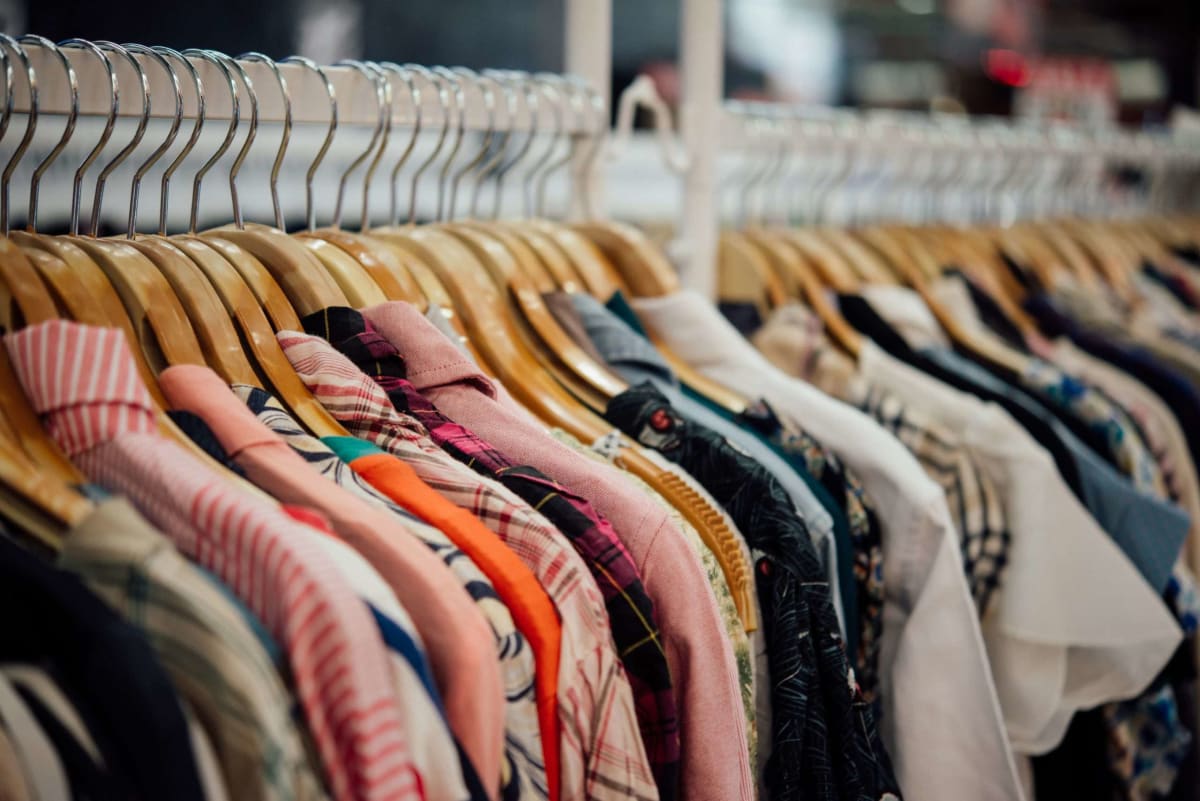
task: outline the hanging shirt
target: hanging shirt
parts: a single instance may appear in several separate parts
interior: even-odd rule
[[[544,649],[558,654],[555,632],[559,624],[552,607],[539,609],[540,603],[535,597],[522,604],[521,588],[523,564],[493,564],[482,558],[480,564],[499,577],[496,590],[472,560],[449,541],[446,531],[465,544],[481,536],[492,537],[476,520],[445,501],[449,514],[434,518],[442,526],[438,529],[424,522],[364,480],[326,444],[306,433],[274,397],[262,389],[234,384],[233,393],[268,427],[320,474],[362,500],[405,519],[407,529],[428,546],[453,570],[492,625],[499,658],[510,658],[510,652],[524,649],[520,639],[498,633],[490,611],[497,611],[498,589],[504,588],[507,608],[521,617],[516,621],[522,632],[531,631],[535,662]],[[542,762],[554,764],[553,776],[557,776],[557,747],[547,747],[557,742],[557,733],[539,722],[540,750],[535,736],[519,730],[518,723],[527,719],[523,711],[529,700],[529,686],[518,671],[505,671],[505,680],[518,679],[519,684],[506,686],[505,695],[511,700],[506,708],[506,753],[512,774],[505,792],[548,797],[550,768]],[[436,501],[444,501],[426,486],[421,494]],[[535,685],[541,686],[543,667],[536,667]],[[537,702],[539,721],[543,715],[540,697]],[[548,630],[538,619],[550,622]],[[556,665],[552,665],[553,675],[557,675]],[[508,593],[515,586],[519,592]]]
[[[641,384],[611,399],[605,417],[638,441],[684,466],[712,492],[750,539],[773,676],[773,754],[768,762],[765,782],[771,798],[839,798],[876,799],[897,787],[876,736],[873,717],[850,677],[823,570],[801,521],[794,516],[787,495],[764,468],[728,444],[719,434],[683,420],[650,384]]]
[[[311,391],[351,431],[402,459],[423,480],[462,509],[472,512],[499,534],[511,527],[541,528],[543,537],[553,536],[553,529],[525,503],[499,484],[487,481],[440,450],[417,420],[400,414],[380,387],[324,340],[296,332],[280,332],[278,337],[283,350]],[[562,749],[563,785],[568,788],[584,788],[589,793],[623,792],[654,797],[658,796],[638,729],[629,682],[619,670],[607,677],[591,715],[576,719],[568,731],[572,743]],[[347,459],[361,473],[360,465]],[[366,472],[368,481],[379,486]]]
[[[754,797],[736,667],[711,590],[699,560],[664,512],[632,487],[614,470],[580,457],[556,441],[532,417],[514,405],[506,392],[489,380],[469,358],[407,303],[389,303],[363,311],[364,315],[407,361],[409,381],[453,420],[463,424],[520,463],[531,465],[590,501],[611,523],[634,562],[658,617],[680,715],[682,754],[679,797],[699,801],[735,801]]]
[[[368,560],[416,623],[440,684],[451,726],[492,794],[499,786],[504,725],[504,690],[489,623],[448,567],[429,550],[418,546],[401,521],[328,484],[244,406],[210,368],[190,365],[178,365],[163,371],[158,382],[169,403],[202,417],[223,447],[257,485],[284,503],[310,507],[327,516],[338,536]],[[525,650],[504,607],[493,600],[500,639],[516,636],[514,654]],[[522,672],[519,686],[527,690],[531,683],[532,660],[527,653],[525,666],[514,658],[512,669]]]
[[[729,388],[752,387],[782,413],[799,420],[859,475],[878,508],[882,530],[885,603],[881,666],[883,710],[881,732],[895,765],[897,781],[909,797],[933,799],[1014,799],[1022,796],[975,610],[962,571],[958,539],[941,488],[926,476],[912,454],[868,416],[777,370],[732,328],[704,296],[683,290],[670,296],[631,300],[650,333],[691,366]]]
[[[295,534],[295,522],[263,500],[241,492],[190,454],[159,435],[152,403],[120,331],[53,320],[4,337],[16,374],[48,433],[93,482],[126,495],[154,525],[172,538],[181,551],[218,574],[262,621],[287,650],[294,679],[334,797],[340,801],[367,798],[421,798],[421,792],[395,702],[386,653],[366,609],[314,546]],[[169,791],[148,793],[148,797],[177,797],[180,788],[174,783]]]
[[[433,441],[458,461],[496,481],[538,511],[567,537],[589,564],[606,598],[614,641],[633,691],[639,725],[661,799],[675,798],[678,784],[679,732],[671,681],[652,606],[634,569],[609,522],[596,513],[592,505],[530,466],[518,465],[469,430],[446,417],[407,381],[404,362],[393,346],[377,334],[356,310],[333,307],[303,319],[308,331],[324,337],[382,388],[398,413],[416,418]]]
[[[319,799],[325,796],[316,772],[310,763],[290,714],[292,701],[270,658],[239,612],[199,569],[187,562],[166,537],[153,529],[124,499],[113,499],[103,503],[66,538],[58,559],[59,566],[81,577],[104,600],[145,633],[158,658],[178,690],[205,722],[227,783],[244,799]]]

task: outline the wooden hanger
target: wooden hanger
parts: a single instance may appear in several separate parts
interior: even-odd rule
[[[570,382],[592,409],[603,409],[609,399],[624,392],[629,386],[611,373],[607,366],[598,364],[563,330],[544,303],[539,293],[518,265],[518,260],[533,262],[538,258],[521,239],[496,227],[488,229],[454,224],[441,224],[434,228],[453,235],[469,248],[481,269],[486,270],[494,282],[505,290],[512,301],[507,307],[520,315],[555,360],[569,371],[571,377],[578,380]],[[464,265],[461,269],[465,272],[475,267]],[[577,386],[580,380],[585,387]]]
[[[813,238],[824,241],[836,252],[843,256],[861,282],[873,284],[896,284],[896,277],[883,260],[871,249],[865,246],[844,229],[831,226],[810,228]]]
[[[0,410],[11,429],[11,440],[37,465],[65,485],[84,483],[83,476],[46,434],[35,411],[22,391],[9,362],[7,353],[0,344]],[[0,282],[11,296],[17,317],[23,325],[32,325],[57,318],[57,311],[52,300],[31,266],[26,260],[27,269],[14,276],[14,271],[6,268],[0,272]],[[15,245],[7,240],[0,240],[0,249],[21,251]],[[15,291],[10,283],[14,278],[24,285]],[[21,326],[8,326],[5,330],[10,332]]]
[[[982,251],[977,246],[978,241],[966,235],[964,229],[942,229],[939,235],[943,237],[949,264],[960,267],[967,276],[993,299],[1006,319],[1026,338],[1038,334],[1038,328],[1035,322],[1020,305],[1021,290],[993,248],[987,245]]]
[[[802,228],[779,229],[778,234],[800,252],[816,271],[821,284],[831,287],[840,292],[853,292],[860,283],[860,278],[849,260],[837,249],[833,247],[812,229]]]
[[[331,269],[332,274],[357,309],[376,304],[358,300],[378,293],[388,300],[402,300],[413,303],[424,310],[429,304],[419,285],[408,270],[404,254],[385,240],[335,229],[320,229],[295,235],[303,240],[322,240],[330,246],[343,252],[354,261],[364,275],[357,273],[347,282]],[[352,272],[343,267],[339,269],[347,273]],[[320,258],[321,251],[314,247]]]
[[[745,235],[779,273],[789,275],[798,288],[799,294],[822,321],[833,342],[856,360],[862,348],[862,337],[849,324],[829,301],[824,288],[818,278],[816,269],[806,260],[806,256],[788,239],[781,239],[765,233],[749,231]]]
[[[771,310],[786,303],[788,296],[797,294],[794,290],[794,280],[790,275],[774,271],[770,263],[745,233],[723,229],[718,240],[718,299],[728,302],[753,303],[764,320]]]
[[[51,319],[56,316],[56,308],[53,300],[39,278],[35,269],[21,249],[10,239],[0,237],[0,278],[6,291],[8,301],[0,311],[0,316],[4,331],[11,331],[22,326],[23,322]]]
[[[320,234],[300,233],[294,237],[314,254],[345,295],[350,305],[355,308],[361,308],[385,302],[388,298],[371,276],[355,258]]]
[[[264,314],[264,306],[274,306],[280,302],[279,298],[269,298],[263,306],[234,267],[208,246],[208,242],[197,237],[176,239],[178,246],[191,257],[213,288],[227,318],[233,320],[259,367],[270,382],[272,391],[293,413],[306,428],[318,437],[349,435],[345,428],[317,401],[297,374],[279,345],[270,322]],[[283,295],[267,274],[263,283],[270,281],[267,295]],[[292,324],[291,330],[301,330],[297,319],[283,319],[282,322]],[[283,299],[287,311],[292,311]]]
[[[615,268],[600,249],[584,236],[569,226],[537,218],[514,224],[519,228],[528,228],[545,234],[561,249],[572,269],[571,278],[578,278],[584,290],[598,299],[605,300],[611,297],[620,287]],[[567,292],[574,291],[567,276],[556,276],[560,290]]]
[[[658,297],[673,294],[681,290],[679,279],[669,261],[639,230],[626,224],[614,222],[585,222],[570,226],[594,243],[616,268],[627,288],[634,297]],[[730,412],[739,413],[746,409],[745,399],[695,370],[655,337],[650,336],[650,341],[668,362],[681,381]]]
[[[343,291],[325,269],[315,255],[299,241],[280,231],[256,224],[247,224],[243,230],[232,226],[225,226],[200,234],[206,241],[223,240],[233,243],[250,254],[265,267],[283,290],[296,312],[303,316],[334,306],[349,306],[350,302]]]

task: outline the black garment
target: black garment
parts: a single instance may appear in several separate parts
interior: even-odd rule
[[[957,270],[948,273],[959,277],[968,290],[970,297],[982,323],[1010,347],[1022,353],[1030,353],[1021,333],[990,294],[981,288],[968,276]]]
[[[898,792],[890,762],[877,735],[872,713],[856,688],[849,685],[847,659],[830,597],[829,586],[806,529],[784,490],[767,471],[711,430],[683,420],[653,386],[646,382],[610,400],[605,417],[624,432],[687,470],[723,505],[746,538],[755,555],[755,571],[773,681],[773,751],[766,768],[765,782],[773,801],[840,799],[847,801],[877,801],[885,791]]]
[[[733,326],[744,336],[749,338],[764,324],[757,304],[749,302],[718,302],[718,309]]]
[[[1081,480],[1073,457],[1049,424],[1026,407],[1001,394],[976,386],[925,356],[914,351],[892,327],[880,317],[865,299],[852,295],[840,295],[839,301],[840,310],[849,323],[894,357],[948,385],[986,401],[995,402],[1007,411],[1044,447],[1051,453],[1060,474],[1076,496],[1082,500],[1083,496]]]
[[[0,660],[46,666],[72,700],[96,742],[112,775],[129,783],[129,797],[143,801],[205,801],[184,717],[173,686],[141,633],[121,619],[75,577],[45,564],[5,538],[0,536]]]
[[[37,722],[39,727],[50,741],[62,765],[70,786],[72,799],[76,801],[104,801],[120,799],[128,797],[117,782],[103,768],[96,764],[75,736],[57,716],[43,704],[40,698],[18,683],[14,682],[15,690]]]

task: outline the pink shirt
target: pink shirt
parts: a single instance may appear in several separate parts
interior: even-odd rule
[[[310,507],[327,516],[338,536],[359,551],[382,575],[412,619],[424,641],[451,726],[490,794],[498,793],[504,735],[504,692],[490,627],[456,577],[435,554],[411,535],[397,517],[370,505],[319,475],[276,434],[262,424],[211,369],[192,365],[180,365],[166,369],[159,377],[160,386],[171,407],[196,414],[207,423],[220,443],[252,482],[285,503]]]
[[[408,379],[448,416],[471,429],[516,461],[535,467],[587,499],[611,522],[634,560],[659,617],[681,720],[682,762],[680,797],[695,801],[735,801],[754,797],[741,699],[732,648],[726,638],[715,599],[698,556],[664,511],[629,483],[615,468],[587,460],[559,443],[525,413],[498,402],[495,386],[464,353],[411,306],[393,301],[363,311],[364,316],[405,357],[409,368]]]
[[[122,332],[55,320],[4,337],[16,374],[47,431],[93,482],[126,496],[188,556],[217,575],[257,615],[286,649],[301,703],[336,800],[351,801],[366,799],[421,799],[425,796],[410,753],[383,644],[366,608],[299,525],[276,506],[238,490],[208,466],[158,433],[154,405],[140,378]]]

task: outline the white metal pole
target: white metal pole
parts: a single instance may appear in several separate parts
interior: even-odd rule
[[[564,64],[565,71],[586,81],[601,96],[606,115],[611,103],[612,45],[612,0],[566,0],[564,45],[565,49]],[[603,159],[592,159],[592,173],[584,185],[590,187],[591,197],[590,209],[604,209]],[[580,181],[590,147],[580,147],[571,166],[574,181]],[[570,219],[580,219],[584,214],[584,205],[577,192],[571,192]],[[608,123],[606,118],[602,123],[606,128]],[[597,128],[601,121],[596,120]]]
[[[684,286],[698,291],[711,298],[716,293],[716,256],[719,224],[716,191],[716,163],[719,144],[724,75],[722,0],[681,0],[680,67],[682,93],[679,120],[683,141],[689,156],[689,164],[684,176],[683,206],[676,241],[679,246],[673,254]]]

